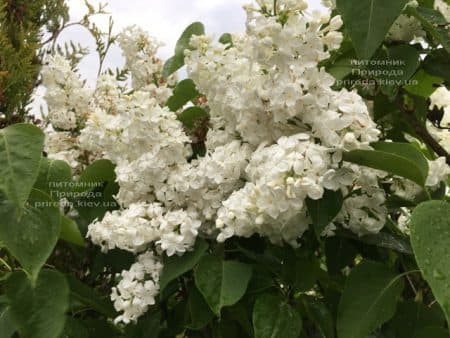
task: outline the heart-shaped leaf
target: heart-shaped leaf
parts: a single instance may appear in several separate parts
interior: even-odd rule
[[[69,289],[66,281],[63,275],[56,271],[50,270],[43,270],[39,275],[34,288],[31,282],[23,272],[14,272],[8,279],[6,283],[6,293],[10,306],[11,314],[23,337],[32,338],[58,338],[64,327],[65,321],[65,313],[68,307],[69,301]]]
[[[245,293],[247,286],[252,274],[252,269],[249,265],[234,261],[225,261],[220,257],[213,255],[209,255],[203,257],[200,261],[195,272],[195,282],[198,289],[202,294],[210,307],[216,315],[220,315],[222,307],[235,304]]]
[[[44,135],[41,129],[31,124],[16,124],[0,130],[0,190],[4,192],[5,196],[19,208],[22,208],[29,196],[38,175],[44,142]]]

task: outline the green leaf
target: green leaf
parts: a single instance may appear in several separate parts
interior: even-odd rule
[[[421,303],[418,303],[412,300],[409,300],[399,303],[396,314],[392,320],[387,325],[388,329],[394,333],[395,338],[411,338],[422,329],[429,326],[443,326],[445,322],[444,316],[438,305],[431,307],[431,308]]]
[[[441,83],[443,83],[443,79],[438,77],[433,76],[425,72],[424,70],[420,69],[414,76],[411,80],[411,84],[404,86],[404,89],[411,94],[422,97],[427,98],[432,94]]]
[[[450,280],[450,204],[443,201],[429,201],[421,204],[413,210],[411,218],[411,238],[412,244],[418,265],[422,272],[425,279],[430,285],[434,295],[446,314],[448,321],[450,318],[450,290],[449,286]]]
[[[301,318],[295,309],[284,300],[276,295],[268,294],[263,294],[256,299],[253,311],[253,322],[255,338],[296,338],[299,336],[302,326]]]
[[[63,275],[56,271],[50,270],[42,270],[38,277],[35,288],[27,277],[23,272],[17,272],[13,273],[6,283],[6,294],[9,300],[11,312],[13,318],[23,336],[29,338],[58,338],[63,330],[65,322],[65,313],[68,307],[69,301],[69,291],[66,280]]]
[[[180,120],[186,128],[191,129],[195,128],[196,121],[208,118],[210,116],[209,115],[206,111],[199,107],[195,106],[196,107],[190,107],[188,108],[178,115],[178,120]]]
[[[334,219],[340,211],[342,207],[343,203],[343,197],[341,191],[325,190],[323,197],[319,200],[315,200],[308,198],[306,201],[308,212],[312,219],[315,231],[318,238],[320,237],[325,229]]]
[[[161,337],[159,334],[161,330],[161,312],[152,312],[146,314],[140,318],[136,324],[131,324],[127,325],[126,330],[126,338],[156,338]],[[104,338],[108,338],[111,336],[105,335]],[[98,336],[91,336],[96,338]]]
[[[162,74],[164,78],[168,78],[168,77],[179,69],[184,66],[184,56],[183,54],[179,54],[171,57],[166,61],[163,67]]]
[[[0,130],[0,190],[19,208],[23,207],[30,194],[39,172],[39,166],[44,144],[44,133],[37,127],[30,124],[16,124]]]
[[[225,261],[220,257],[212,255],[208,255],[202,257],[195,271],[195,282],[198,289],[202,294],[210,307],[216,315],[220,315],[221,307],[233,305],[246,293],[247,286],[252,274],[252,270],[251,266],[235,261]]]
[[[58,201],[62,198],[70,196],[67,194],[71,191],[70,183],[72,180],[72,169],[66,162],[58,160],[52,160],[42,157],[40,165],[39,174],[35,183],[34,188],[40,190],[49,194],[52,199]]]
[[[232,45],[233,43],[232,39],[232,35],[229,33],[223,33],[219,39],[219,41],[221,44],[228,45],[226,44]]]
[[[117,314],[109,298],[109,296],[103,297],[94,289],[87,285],[83,283],[71,275],[67,275],[66,278],[70,289],[70,293],[71,297],[75,299],[79,302],[110,318],[114,318]]]
[[[176,44],[174,56],[167,60],[164,66],[163,71],[163,76],[166,78],[179,69],[184,65],[184,51],[187,49],[191,49],[189,44],[190,40],[193,35],[201,35],[205,34],[205,30],[203,24],[199,22],[194,22],[186,28],[178,40]]]
[[[174,256],[166,258],[164,262],[164,265],[160,279],[160,290],[163,291],[168,284],[185,273],[193,269],[208,249],[208,244],[203,239],[199,238],[196,242],[193,251],[185,253],[183,256]]]
[[[83,237],[81,234],[77,224],[75,221],[65,216],[61,216],[61,222],[60,239],[61,239],[73,244],[84,247],[85,246],[85,242]]]
[[[442,327],[436,327],[430,326],[432,327],[427,327],[422,329],[413,336],[413,338],[450,338],[450,335],[447,330]]]
[[[371,234],[360,236],[358,236],[351,232],[346,230],[337,231],[336,235],[352,239],[369,245],[373,245],[382,248],[393,250],[398,252],[407,254],[411,255],[413,252],[411,246],[407,237],[402,237],[385,232],[380,232],[376,234]]]
[[[435,39],[437,43],[443,46],[448,53],[450,53],[450,37],[448,29],[449,24],[444,16],[439,11],[430,8],[422,7],[418,7],[408,6],[404,13],[414,17],[420,21],[424,29]]]
[[[407,143],[383,142],[379,142],[372,144],[374,150],[356,150],[348,152],[343,155],[344,160],[350,162],[380,170],[403,177],[407,178],[422,186],[424,185],[428,174],[428,163],[422,153],[415,147]]]
[[[39,271],[53,251],[60,233],[60,213],[54,202],[45,194],[34,189],[26,209],[24,209],[19,217],[17,208],[11,202],[7,201],[0,202],[0,240],[7,249],[35,279]]]
[[[322,337],[327,338],[335,338],[335,329],[333,317],[329,309],[328,309],[323,302],[317,301],[309,300],[311,301],[305,302],[305,305],[307,314],[310,319],[315,325],[319,331]]]
[[[89,338],[89,334],[88,330],[81,320],[75,319],[72,317],[67,317],[66,320],[65,326],[63,331],[59,338]]]
[[[9,338],[13,335],[16,330],[16,326],[13,321],[11,313],[9,306],[4,305],[0,305],[0,329],[1,337],[4,338]]]
[[[195,22],[193,23],[187,27],[178,40],[176,44],[175,50],[175,54],[183,54],[186,49],[190,49],[190,41],[192,36],[195,35],[203,35],[205,34],[205,30],[204,25],[200,22]]]
[[[73,192],[73,204],[83,218],[89,222],[95,219],[101,220],[106,212],[118,208],[118,204],[114,198],[118,191],[119,187],[116,181],[115,167],[111,161],[104,159],[96,161],[87,167],[80,177]]]
[[[450,59],[449,55],[445,50],[441,48],[442,49],[437,49],[428,54],[424,61],[423,66],[424,70],[429,74],[436,77],[444,79],[448,82],[450,82]]]
[[[190,319],[188,327],[194,330],[198,330],[202,328],[208,324],[214,317],[214,313],[210,309],[204,298],[197,288],[193,285],[189,290],[188,303],[187,303]]]
[[[191,79],[186,79],[179,82],[175,88],[171,97],[167,100],[167,105],[171,111],[176,111],[181,108],[187,103],[198,96],[199,96],[199,92],[198,92],[194,83]]]
[[[397,301],[402,291],[403,287],[402,280],[385,266],[380,263],[371,262],[367,261],[362,263],[352,270],[346,282],[345,287],[339,305],[337,319],[337,330],[338,338],[365,338],[373,331],[379,327],[393,316],[395,312]]]
[[[395,1],[387,0],[361,0],[357,1],[351,0],[336,0],[337,10],[342,14],[344,23],[348,30],[359,59],[370,59],[377,49],[381,44],[390,28],[402,11],[408,0],[399,0]]]
[[[345,267],[351,265],[354,261],[355,257],[358,253],[356,248],[351,241],[346,238],[340,236],[336,236],[327,238],[325,244],[325,250],[327,269],[330,274],[335,275],[339,273]]]

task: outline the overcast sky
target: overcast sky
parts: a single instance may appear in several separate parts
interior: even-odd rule
[[[183,30],[191,23],[195,21],[200,21],[204,23],[208,34],[213,34],[218,37],[224,32],[238,32],[243,31],[245,22],[245,13],[242,6],[251,2],[253,0],[109,0],[107,8],[114,20],[116,33],[127,26],[136,24],[147,30],[150,34],[166,44],[160,51],[160,55],[165,59],[171,56],[176,42]],[[73,40],[80,43],[84,46],[88,46],[91,50],[95,49],[92,38],[83,29],[73,27],[66,30],[61,36],[60,41]],[[93,82],[97,72],[98,63],[96,54],[91,54],[83,60],[80,69],[84,77]],[[85,14],[86,10],[82,0],[68,0],[71,10],[71,20],[78,20]],[[106,66],[121,66],[123,62],[120,50],[114,48],[109,55]],[[320,8],[320,0],[309,0],[310,8]],[[96,22],[106,28],[108,17],[97,18]],[[98,6],[99,0],[90,0],[92,4]]]

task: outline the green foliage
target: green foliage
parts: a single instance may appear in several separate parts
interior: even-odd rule
[[[370,59],[383,41],[390,28],[403,9],[408,0],[399,0],[395,1],[387,0],[361,0],[356,2],[351,0],[336,0],[338,10],[342,15],[350,35],[357,54],[360,59]]]
[[[27,105],[31,102],[31,96],[37,82],[42,60],[41,45],[42,34],[46,31],[51,34],[59,30],[68,19],[68,8],[64,0],[38,0],[34,1],[18,0],[11,1],[7,0],[0,0],[0,114],[5,114],[5,119],[0,119],[0,127],[23,120],[28,111]]]
[[[253,311],[253,321],[255,336],[255,338],[293,338],[298,337],[301,329],[301,319],[297,311],[290,306],[283,298],[270,294],[264,294],[256,299]]]
[[[397,301],[400,296],[403,287],[401,279],[393,272],[383,265],[378,263],[367,261],[353,269],[346,282],[340,303],[337,318],[337,334],[338,338],[365,338],[371,333],[394,315]]]
[[[347,198],[360,193],[358,185],[347,191],[326,190],[321,200],[307,199],[306,204],[312,226],[299,240],[298,247],[274,244],[262,237],[232,238],[218,244],[214,234],[201,234],[193,249],[182,256],[164,257],[158,297],[145,316],[125,327],[111,323],[117,314],[109,297],[111,287],[121,278],[118,274],[134,262],[134,254],[116,249],[106,254],[89,244],[85,237],[88,224],[119,207],[114,198],[118,191],[114,164],[107,160],[98,160],[75,174],[66,162],[47,159],[43,153],[44,134],[31,124],[17,124],[0,130],[0,337],[41,338],[172,338],[176,337],[251,338],[279,337],[364,338],[448,338],[450,253],[448,187],[444,184],[434,191],[424,186],[429,170],[427,160],[444,155],[426,130],[427,118],[436,125],[440,120],[429,111],[428,97],[438,85],[449,85],[448,24],[428,0],[419,1],[420,7],[403,9],[407,1],[367,0],[359,1],[337,0],[337,11],[343,15],[346,40],[323,66],[339,80],[374,81],[372,86],[336,83],[336,88],[345,87],[374,102],[374,117],[382,132],[382,138],[394,141],[373,143],[373,150],[361,149],[343,153],[343,161],[384,171],[383,187],[387,196],[388,215],[384,229],[376,234],[355,235],[341,226],[338,215]],[[60,0],[18,1],[0,1],[0,112],[7,116],[1,127],[17,122],[12,116],[24,116],[31,92],[35,85],[41,63],[39,50],[45,46],[39,32],[45,26],[54,42],[67,22],[66,6]],[[189,78],[177,83],[167,105],[170,110],[176,111],[187,132],[195,135],[209,123],[209,110],[198,103],[204,98]],[[402,11],[417,18],[427,32],[427,46],[384,40],[389,28]],[[111,23],[106,34],[88,20],[94,14],[104,12],[104,4],[96,8],[87,3],[88,13],[79,23],[88,28],[94,37],[101,64],[115,39]],[[184,53],[192,36],[204,34],[203,24],[196,22],[188,27],[179,39],[173,55],[164,66],[164,77],[168,77],[184,65]],[[390,188],[397,175],[411,180],[418,193],[409,199],[395,195]],[[398,227],[399,217],[412,210],[410,236]],[[72,44],[58,50],[67,56],[83,53],[80,46]],[[332,221],[338,226],[333,237],[320,236]],[[198,144],[194,144],[194,157],[205,155],[200,148],[206,135],[200,135]],[[218,40],[228,48],[234,47],[231,35],[226,33]],[[63,195],[71,205],[71,213],[57,204]],[[355,72],[355,61],[369,61],[361,66]],[[123,79],[126,70],[116,72]],[[385,79],[394,80],[392,84],[384,84]]]
[[[209,306],[216,315],[220,315],[221,309],[225,306],[229,306],[233,305],[244,295],[252,273],[251,266],[239,262],[222,260],[220,256],[208,255],[201,259],[195,271],[195,282],[197,287],[204,297]]]
[[[193,35],[201,35],[205,33],[204,25],[199,22],[194,22],[186,28],[178,40],[175,47],[174,56],[168,59],[164,66],[163,75],[166,79],[168,77],[179,69],[184,66],[184,51],[187,49],[191,49],[189,44],[190,40]]]
[[[449,286],[450,280],[450,260],[448,260],[450,247],[450,210],[448,202],[438,201],[429,201],[421,204],[415,209],[412,215],[411,223],[412,227],[411,232],[411,238],[418,265],[422,272],[424,277],[430,285],[434,295],[447,315],[447,321],[450,317],[450,290]]]
[[[423,154],[412,145],[405,143],[378,142],[372,145],[375,150],[355,150],[344,154],[344,160],[354,163],[385,171],[392,174],[407,178],[420,185],[424,185],[426,179],[428,174],[428,164]]]
[[[69,304],[69,289],[66,281],[63,275],[58,272],[49,270],[42,270],[34,286],[23,272],[16,272],[9,277],[6,283],[6,293],[10,306],[11,315],[21,334],[26,337],[33,338],[58,338],[64,328],[65,318],[65,313]]]

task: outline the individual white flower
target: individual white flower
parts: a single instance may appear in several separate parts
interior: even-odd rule
[[[450,166],[446,162],[445,157],[440,157],[433,161],[428,161],[429,167],[429,172],[426,181],[425,185],[431,187],[438,187],[441,182],[445,181],[450,173]]]

